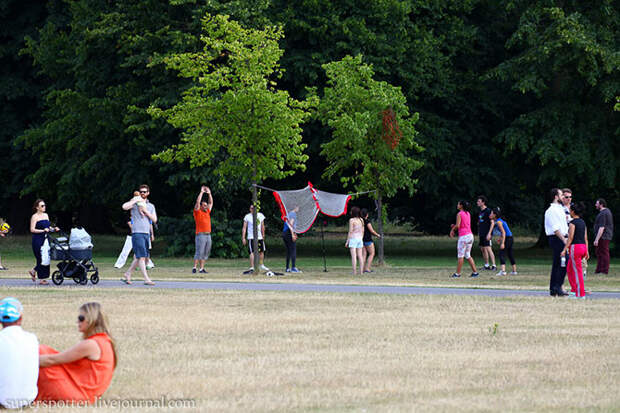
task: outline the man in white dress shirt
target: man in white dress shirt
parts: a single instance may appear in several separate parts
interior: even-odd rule
[[[38,393],[37,384],[39,369],[39,343],[37,337],[33,334],[25,331],[21,328],[23,309],[21,304],[16,298],[8,297],[0,301],[0,321],[3,327],[0,331],[0,408],[16,409],[28,405],[34,400]]]
[[[550,192],[550,205],[545,214],[544,225],[549,244],[552,250],[553,260],[550,278],[550,296],[567,296],[568,294],[562,289],[566,274],[566,267],[561,265],[561,253],[567,241],[568,231],[568,226],[564,209],[562,205],[562,194],[561,190],[557,188],[553,188]]]

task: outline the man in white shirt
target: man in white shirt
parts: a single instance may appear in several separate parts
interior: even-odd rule
[[[561,190],[557,188],[553,188],[550,192],[550,205],[545,214],[544,225],[549,244],[552,250],[553,258],[550,280],[550,296],[567,296],[568,294],[562,289],[566,274],[566,267],[561,266],[561,253],[567,241],[568,231],[568,226],[565,213],[562,204],[562,194]]]
[[[254,234],[254,227],[253,216],[254,206],[250,204],[249,213],[245,215],[242,230],[242,241],[244,246],[248,245],[250,268],[243,274],[248,274],[254,272],[254,248],[253,244]],[[264,264],[264,259],[265,245],[264,241],[265,235],[265,217],[260,211],[257,214],[258,229],[257,234],[257,242],[259,254],[260,269],[264,271],[270,271]]]
[[[567,223],[568,221],[569,224],[572,219],[570,215],[570,206],[572,202],[572,190],[569,188],[563,188],[562,191],[561,189],[562,193],[561,203],[563,207],[566,217]]]
[[[22,321],[23,307],[17,299],[8,297],[0,301],[0,321],[3,327],[0,331],[0,408],[16,409],[28,405],[34,400],[38,393],[37,384],[39,369],[39,343],[37,338],[34,334],[24,331],[21,326]]]

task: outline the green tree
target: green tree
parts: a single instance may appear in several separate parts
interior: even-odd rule
[[[168,109],[153,107],[148,111],[156,118],[162,117],[175,127],[183,130],[181,142],[158,154],[155,158],[168,163],[189,161],[192,168],[211,163],[221,183],[225,183],[233,177],[247,184],[251,183],[254,212],[254,247],[257,252],[257,190],[255,185],[269,178],[278,179],[291,175],[296,170],[304,170],[307,157],[303,152],[306,146],[301,141],[301,124],[309,115],[313,101],[299,101],[290,97],[288,92],[277,89],[276,79],[280,76],[279,61],[283,52],[277,42],[282,36],[281,28],[267,27],[262,30],[245,28],[225,16],[206,14],[202,21],[204,47],[200,52],[174,54],[163,59],[167,66],[178,71],[180,76],[192,79],[195,84],[184,92],[180,102]],[[258,271],[258,254],[254,254],[254,268]]]
[[[618,52],[618,33],[620,29],[620,16],[614,1],[607,0],[591,4],[573,0],[507,1],[503,4],[508,8],[515,8],[520,14],[519,23],[505,45],[509,53],[504,61],[488,73],[487,78],[505,81],[512,89],[528,98],[527,107],[523,107],[498,135],[499,142],[505,144],[507,153],[523,155],[524,163],[537,169],[539,190],[559,184],[578,187],[582,197],[592,195],[592,190],[615,187],[620,171],[618,156],[620,152],[620,141],[617,134],[618,117],[613,111],[615,96],[620,87],[620,58]]]
[[[608,0],[590,4],[573,0],[506,1],[502,5],[514,11],[519,19],[506,42],[506,55],[502,62],[488,72],[485,78],[503,82],[512,89],[511,93],[522,95],[523,103],[498,133],[496,139],[505,149],[505,155],[518,158],[525,167],[519,175],[531,175],[534,184],[530,188],[542,195],[555,186],[571,187],[579,199],[593,199],[604,194],[610,195],[607,199],[618,199],[616,183],[620,173],[618,127],[618,115],[613,112],[614,98],[620,87],[620,60],[618,52],[618,33],[620,29],[620,18],[614,1]],[[540,226],[538,246],[546,245],[545,233]]]
[[[0,163],[0,186],[2,190],[0,197],[0,205],[1,215],[11,223],[14,231],[20,232],[26,230],[31,199],[19,199],[25,177],[37,169],[38,163],[22,145],[16,143],[16,139],[31,125],[40,121],[41,92],[45,85],[34,79],[36,70],[32,66],[32,59],[28,56],[20,55],[20,51],[25,45],[24,37],[35,34],[47,15],[46,4],[38,1],[4,0],[0,6],[0,105],[2,109],[0,113],[0,154],[4,154]]]
[[[37,30],[27,30],[23,20],[32,21],[39,7],[26,7],[20,1],[10,8],[5,27],[14,30],[23,48],[23,35],[27,34],[26,45],[18,61],[18,48],[11,44],[11,63],[2,67],[14,68],[13,77],[23,78],[30,59],[35,63],[30,72],[38,72],[38,79],[28,78],[24,83],[31,86],[44,83],[39,105],[28,104],[28,111],[20,107],[19,116],[42,118],[37,122],[28,122],[31,126],[14,144],[20,156],[13,156],[17,163],[10,171],[23,195],[44,196],[56,212],[66,208],[66,215],[79,210],[84,223],[93,231],[110,231],[110,222],[122,221],[119,203],[140,183],[148,182],[154,188],[153,199],[161,213],[175,216],[189,209],[197,183],[207,181],[212,176],[210,167],[190,170],[189,165],[163,165],[150,157],[178,140],[178,131],[164,121],[153,119],[145,110],[152,104],[168,107],[174,105],[191,82],[162,65],[148,65],[163,55],[200,50],[201,17],[208,10],[234,13],[258,23],[267,0],[255,1],[252,8],[246,2],[175,0],[141,0],[125,2],[108,2],[96,0],[47,1],[48,14]],[[232,201],[233,195],[222,191],[217,204],[223,207]],[[20,19],[14,17],[20,7],[24,10]]]
[[[329,166],[325,169],[324,176],[328,178],[337,177],[345,187],[352,186],[359,192],[372,191],[378,204],[380,238],[378,260],[382,263],[384,258],[383,237],[383,196],[392,197],[398,189],[406,188],[410,195],[414,193],[417,180],[413,176],[414,172],[424,164],[412,156],[412,152],[422,152],[422,147],[416,143],[414,125],[418,119],[417,113],[410,116],[405,97],[400,89],[382,81],[373,80],[374,72],[372,66],[362,63],[362,55],[356,57],[346,56],[341,60],[323,65],[328,81],[318,109],[320,120],[332,130],[332,140],[322,144],[322,155],[329,161]],[[384,113],[394,112],[398,130],[394,129],[391,136],[384,126]]]
[[[519,177],[509,168],[496,168],[506,161],[501,148],[492,138],[504,128],[504,117],[512,114],[514,103],[504,84],[483,82],[480,78],[484,72],[500,63],[504,53],[503,45],[514,23],[514,16],[490,0],[405,0],[377,0],[373,2],[316,0],[274,0],[268,11],[272,20],[283,25],[285,33],[283,44],[286,51],[282,60],[285,84],[294,96],[303,96],[306,85],[316,86],[319,94],[327,81],[321,65],[339,60],[344,56],[362,54],[365,62],[372,65],[376,79],[400,86],[410,106],[421,116],[416,124],[417,140],[426,150],[419,157],[425,163],[416,175],[419,179],[413,199],[404,191],[397,193],[391,202],[398,208],[390,208],[390,215],[415,220],[419,229],[436,233],[445,230],[447,220],[453,218],[456,197],[467,199],[481,193],[492,194],[514,201],[507,191],[495,191],[501,185],[522,187],[512,183]],[[304,129],[312,132],[305,141],[309,146],[308,174],[312,181],[324,188],[330,186],[329,182],[321,183],[320,175],[327,164],[320,155],[321,143],[331,138],[328,129],[314,122]],[[457,162],[458,168],[450,167]]]
[[[199,32],[199,19],[192,16],[197,5],[173,5],[161,0],[142,0],[134,2],[104,2],[93,0],[79,0],[59,3],[50,13],[43,27],[34,35],[27,37],[25,53],[32,58],[41,78],[50,84],[43,94],[42,121],[28,129],[19,141],[41,165],[23,181],[22,193],[42,196],[55,205],[54,210],[68,209],[68,213],[83,210],[82,218],[92,231],[109,231],[108,211],[115,211],[120,222],[119,200],[126,198],[139,183],[148,182],[153,187],[163,187],[168,179],[175,179],[181,172],[165,168],[150,159],[151,154],[162,149],[175,138],[175,131],[164,122],[154,121],[146,112],[146,108],[154,101],[170,104],[178,99],[180,89],[186,87],[181,80],[161,66],[148,69],[147,64],[159,53],[191,50],[199,45],[191,31]],[[182,204],[173,193],[171,204]],[[155,190],[155,202],[160,194]]]

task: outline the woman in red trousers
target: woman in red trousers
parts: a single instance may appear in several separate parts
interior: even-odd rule
[[[565,258],[567,253],[569,254],[569,260],[567,263],[567,273],[571,289],[571,294],[578,298],[585,298],[585,290],[583,278],[582,263],[583,258],[589,259],[587,233],[585,221],[581,217],[585,209],[584,203],[570,204],[570,214],[572,218],[569,224],[569,228],[568,239],[564,249],[560,255]]]

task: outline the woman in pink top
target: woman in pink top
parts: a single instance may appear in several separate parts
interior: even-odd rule
[[[452,276],[453,278],[457,278],[461,276],[461,270],[463,265],[464,259],[467,259],[471,267],[472,271],[471,277],[478,277],[478,273],[476,269],[475,263],[471,255],[471,250],[473,243],[473,235],[471,229],[471,220],[469,210],[469,203],[466,201],[459,201],[457,205],[458,213],[456,217],[456,224],[451,225],[450,237],[454,238],[454,233],[458,228],[457,255],[458,259],[457,264],[457,271]]]

